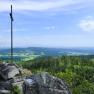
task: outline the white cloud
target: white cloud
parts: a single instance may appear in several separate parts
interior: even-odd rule
[[[48,30],[55,30],[56,27],[54,26],[47,26],[43,29]]]
[[[32,0],[34,1],[30,0],[19,0],[21,1],[15,0],[17,1],[13,1],[12,3],[14,7],[14,9],[18,11],[19,10],[23,10],[38,11],[52,10],[56,10],[60,9],[58,10],[62,9],[66,11],[67,10],[71,8],[73,9],[77,9],[81,8],[85,6],[85,7],[89,5],[90,7],[92,3],[93,5],[94,1],[92,0],[86,0],[88,1],[84,0],[55,0],[41,1],[36,0],[38,1],[36,1]],[[9,11],[11,2],[4,0],[0,0],[0,9],[1,13],[3,11]]]
[[[92,17],[88,17],[85,19],[80,21],[79,25],[80,27],[83,31],[94,32],[94,19],[90,18]]]

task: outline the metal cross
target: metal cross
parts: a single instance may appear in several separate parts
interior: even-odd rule
[[[12,4],[11,7],[11,11],[10,15],[11,23],[11,63],[13,63],[13,17],[12,8]]]

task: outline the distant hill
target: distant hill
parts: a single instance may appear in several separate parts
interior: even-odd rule
[[[14,48],[14,53],[25,53],[39,55],[55,56],[62,55],[94,55],[94,49],[92,48],[51,48],[37,47],[30,47],[26,48]],[[0,49],[0,54],[9,54],[10,53],[10,49]]]

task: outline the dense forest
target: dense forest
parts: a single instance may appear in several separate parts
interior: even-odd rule
[[[34,60],[32,60],[25,62],[17,63],[24,68],[26,68],[32,71],[32,73],[40,72],[43,71],[48,72],[53,75],[58,77],[67,82],[69,87],[71,90],[73,94],[94,94],[94,60],[94,56],[67,56],[55,57],[47,56],[49,57],[42,56],[44,57],[40,57]]]

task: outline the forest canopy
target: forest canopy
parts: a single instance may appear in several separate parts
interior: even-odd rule
[[[69,87],[71,90],[73,94],[94,94],[94,60],[94,56],[68,56],[54,57],[48,56],[48,57],[43,56],[33,60],[31,60],[24,62],[19,63],[19,65],[30,70],[34,73],[40,72],[43,71],[48,72],[53,75],[58,77],[67,82]]]

